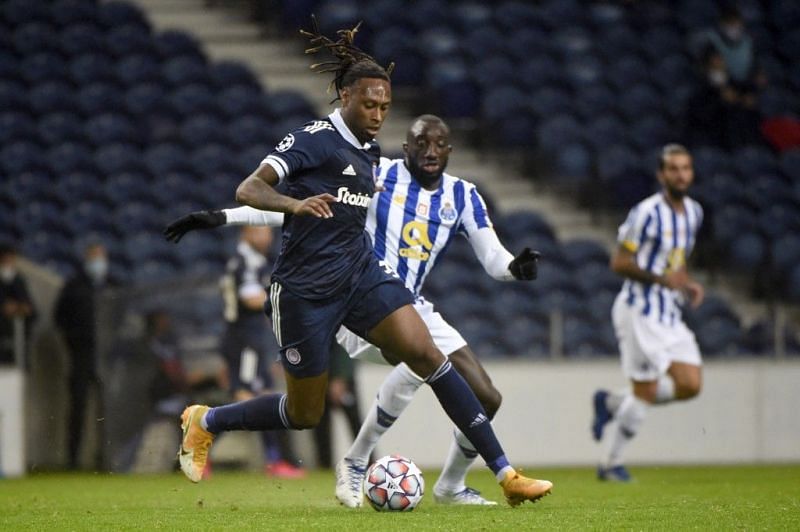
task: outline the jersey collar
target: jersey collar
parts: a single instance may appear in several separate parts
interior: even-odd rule
[[[365,150],[369,150],[372,145],[368,142],[362,145],[347,126],[341,116],[340,109],[336,108],[328,117],[340,135],[349,143],[358,149]]]

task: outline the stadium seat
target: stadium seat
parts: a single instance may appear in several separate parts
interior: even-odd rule
[[[52,174],[45,170],[35,170],[16,172],[6,172],[9,176],[6,184],[6,190],[13,199],[17,206],[22,206],[29,203],[43,200],[44,192],[51,190],[51,184],[53,180]]]
[[[621,98],[618,104],[618,108],[623,116],[629,121],[633,121],[638,119],[643,116],[655,115],[661,113],[662,109],[662,99],[659,93],[648,83],[636,83],[632,82],[618,88],[624,90],[625,98]]]
[[[241,149],[262,142],[266,139],[270,139],[274,136],[270,122],[260,117],[254,116],[245,116],[229,123],[225,129],[224,133],[228,143],[233,145]]]
[[[100,3],[98,7],[98,19],[100,23],[109,28],[134,25],[145,31],[149,31],[150,25],[142,11],[137,7],[130,3],[122,1],[112,1]]]
[[[73,57],[105,49],[105,36],[97,27],[91,24],[73,24],[64,28],[59,35],[59,51]]]
[[[491,23],[493,13],[491,8],[478,2],[464,2],[452,6],[452,13],[455,18],[460,29],[465,32],[487,26]]]
[[[784,175],[796,183],[800,182],[800,149],[795,149],[782,153],[780,160],[780,169]]]
[[[615,114],[609,113],[600,114],[598,110],[589,114],[594,116],[592,116],[589,123],[585,125],[586,132],[585,136],[586,140],[597,152],[602,153],[602,149],[611,145],[623,145],[626,141],[626,126]]]
[[[72,235],[80,235],[95,231],[109,231],[111,227],[111,214],[107,206],[101,201],[91,201],[85,200],[69,206],[63,216],[63,223]]]
[[[562,253],[567,262],[574,268],[584,267],[590,263],[598,263],[608,268],[609,254],[603,245],[594,240],[584,239],[573,239],[562,244]]]
[[[464,47],[464,53],[470,60],[491,65],[492,58],[498,60],[508,63],[512,68],[511,58],[503,55],[504,41],[503,34],[494,27],[488,25],[471,30],[465,37],[465,42],[470,44]],[[498,74],[507,75],[507,70],[503,69],[498,69],[495,65],[494,69]],[[513,79],[513,73],[510,77],[505,79]]]
[[[139,147],[135,145],[119,142],[112,141],[107,144],[100,146],[95,152],[94,158],[95,164],[102,174],[107,176],[127,172],[141,172],[146,170],[142,158],[142,153]]]
[[[124,106],[123,93],[116,85],[109,83],[92,83],[84,85],[78,92],[76,98],[78,107],[84,115],[89,116],[104,113],[117,113],[124,112]]]
[[[217,114],[219,110],[216,95],[208,86],[196,83],[192,83],[179,87],[170,95],[169,100],[174,109],[184,118],[202,113],[213,114]]]
[[[261,91],[261,84],[252,71],[245,65],[239,62],[231,61],[220,61],[211,65],[209,72],[212,83],[221,91],[234,86],[240,86],[251,87],[257,90]]]
[[[219,173],[230,171],[236,172],[236,162],[231,160],[231,154],[229,149],[225,145],[208,143],[192,151],[190,156],[192,166],[197,175],[199,175],[210,178]]]
[[[28,115],[20,112],[0,112],[0,145],[5,145],[11,142],[18,141],[22,141],[36,143],[40,140],[38,131]]]
[[[555,116],[543,122],[539,125],[536,137],[538,144],[541,148],[549,151],[553,151],[559,147],[567,144],[581,141],[583,137],[582,132],[582,127],[578,121],[571,115],[566,114]]]
[[[154,40],[157,51],[164,60],[168,60],[174,57],[194,57],[205,63],[205,57],[197,40],[191,35],[183,31],[175,30],[166,30],[156,35]]]
[[[713,356],[736,355],[741,354],[742,350],[741,342],[742,336],[742,331],[741,327],[736,319],[724,318],[715,317],[699,325],[696,331],[696,335],[702,353],[707,356]]]
[[[131,87],[143,83],[160,83],[162,79],[161,64],[155,56],[146,54],[132,54],[124,56],[120,59],[115,68],[115,73],[116,79],[122,86]]]
[[[98,53],[86,53],[73,58],[69,64],[69,79],[77,86],[83,86],[94,83],[116,83],[113,61],[106,55]]]
[[[300,117],[304,116],[313,119],[316,115],[315,111],[310,103],[302,93],[294,90],[278,90],[270,93],[267,100],[272,116],[293,116]]]
[[[770,206],[765,207],[758,215],[758,225],[760,232],[770,240],[774,240],[785,234],[795,233],[800,231],[800,210],[797,203],[788,202],[786,197],[778,199]],[[788,194],[789,189],[786,189]]]
[[[81,141],[85,140],[84,131],[82,120],[77,114],[70,112],[57,112],[43,115],[38,122],[38,131],[39,137],[48,145],[52,146],[63,142],[72,141]]]
[[[56,29],[50,24],[39,22],[33,22],[24,24],[12,24],[13,33],[10,44],[13,44],[14,49],[18,55],[24,58],[38,53],[58,53],[59,47],[59,43]]]
[[[144,144],[144,138],[142,132],[138,129],[137,124],[121,113],[104,113],[95,115],[86,122],[85,130],[87,138],[96,146],[108,143],[124,143],[136,145],[140,145]]]
[[[165,60],[162,65],[162,75],[165,81],[177,90],[190,84],[209,85],[211,81],[207,66],[204,60],[196,56],[190,55],[173,57]]]
[[[98,18],[97,6],[95,2],[82,0],[57,0],[51,3],[49,14],[49,18],[51,22],[62,28],[66,28],[84,25],[96,25]]]
[[[335,35],[337,30],[343,28],[351,28],[361,19],[360,15],[358,2],[354,0],[328,0],[319,7],[317,18],[320,30],[324,35]],[[303,21],[303,28],[309,27],[306,13],[306,20]]]
[[[165,143],[153,145],[145,151],[144,157],[144,161],[151,174],[155,176],[163,175],[169,172],[176,171],[193,171],[187,152],[181,147],[175,144]]]
[[[106,180],[104,186],[104,195],[111,208],[115,210],[122,207],[131,202],[146,203],[154,203],[154,198],[157,194],[147,174],[134,170],[127,170],[109,176]]]
[[[62,203],[68,204],[78,198],[96,202],[105,200],[102,182],[99,176],[95,173],[83,171],[69,172],[60,177],[58,187],[56,187],[56,191]]]
[[[517,64],[517,72],[513,79],[529,90],[536,90],[546,86],[551,86],[557,84],[562,80],[563,74],[562,70],[556,60],[548,55],[544,55],[538,52],[538,48],[534,47],[525,49],[526,54],[531,54],[530,50],[537,50],[536,54],[527,58],[522,62]]]
[[[133,24],[128,24],[109,30],[106,35],[106,48],[115,56],[120,58],[135,54],[157,55],[155,44],[148,31],[137,25]]]
[[[594,56],[587,55],[570,59],[564,68],[566,79],[574,90],[578,90],[586,86],[592,86],[603,81],[605,69],[603,62]]]
[[[81,170],[86,171],[95,171],[96,169],[91,149],[85,144],[74,142],[65,142],[50,148],[47,152],[46,158],[50,168],[54,173],[59,174],[66,172],[77,171]]]
[[[36,22],[42,23],[50,21],[48,6],[40,3],[21,0],[6,0],[1,7],[0,15],[7,21],[16,26]]]
[[[133,116],[139,118],[143,116],[153,114],[157,115],[170,114],[175,114],[175,111],[171,108],[169,100],[163,87],[158,84],[147,82],[132,86],[124,93],[124,107],[127,112]]]
[[[573,106],[571,97],[567,91],[553,86],[545,86],[534,90],[527,100],[532,110],[543,120],[547,120],[562,114],[571,112]]]
[[[41,156],[41,149],[39,145],[31,142],[16,141],[11,143],[5,144],[0,148],[0,167],[4,170],[7,175],[16,175],[28,171],[45,170],[46,166],[45,162]]]
[[[593,161],[593,157],[589,148],[582,143],[576,142],[556,149],[556,155],[554,167],[558,175],[558,183],[574,185],[590,181]]]
[[[788,233],[771,242],[771,253],[770,255],[772,267],[772,271],[777,275],[779,279],[785,279],[795,265],[800,264],[800,234],[794,233]]]
[[[28,85],[32,86],[46,82],[64,80],[67,76],[67,70],[61,56],[55,53],[49,52],[42,52],[25,56],[22,60],[19,68],[20,76]]]
[[[768,256],[767,252],[768,246],[766,241],[762,235],[757,232],[753,231],[742,234],[736,235],[729,245],[729,253],[730,259],[729,266],[731,269],[749,273],[755,273],[762,270]]]
[[[228,88],[219,94],[219,106],[225,116],[234,119],[247,116],[261,116],[267,118],[271,117],[271,112],[264,94],[259,90],[253,87],[242,85],[238,85]]]
[[[227,143],[226,131],[223,123],[214,114],[201,114],[190,116],[181,124],[180,131],[181,140],[187,149],[192,149],[206,143]]]
[[[162,259],[146,260],[136,265],[132,273],[133,281],[138,284],[165,283],[177,275],[178,271],[174,264],[171,261]]]

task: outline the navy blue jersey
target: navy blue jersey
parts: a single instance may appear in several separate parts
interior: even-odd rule
[[[378,145],[373,142],[361,144],[349,130],[337,110],[325,119],[308,123],[287,135],[263,161],[274,168],[280,178],[284,194],[300,200],[327,192],[337,198],[337,202],[330,205],[334,217],[326,219],[307,216],[286,215],[283,226],[281,252],[272,275],[282,286],[301,297],[312,299],[328,298],[347,289],[373,258],[372,243],[364,229],[368,206],[374,191],[374,174],[380,155]]]

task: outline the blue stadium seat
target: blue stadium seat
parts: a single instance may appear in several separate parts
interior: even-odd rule
[[[153,236],[159,242],[166,242],[160,232],[165,222],[163,213],[156,208],[152,203],[148,202],[135,201],[122,204],[113,210],[112,220],[115,230],[119,233],[124,235],[139,232],[143,232]],[[142,250],[141,254],[146,254],[147,250]],[[130,245],[135,248],[134,244]]]
[[[494,10],[494,18],[497,24],[505,31],[509,31],[521,30],[532,27],[541,28],[544,24],[543,18],[538,7],[521,1],[507,1],[499,3]]]
[[[16,112],[4,112],[0,111],[0,145],[5,145],[13,141],[39,142],[39,133],[34,123],[27,114]]]
[[[636,85],[649,83],[648,69],[648,65],[641,59],[633,55],[623,55],[609,65],[608,75],[607,78],[612,87],[618,90],[625,91],[626,95],[629,89]]]
[[[157,190],[150,181],[145,173],[134,170],[128,170],[109,176],[104,185],[105,198],[115,210],[133,202],[144,203],[152,203],[154,198],[157,194]]]
[[[468,68],[459,60],[444,60],[429,64],[426,73],[426,83],[436,91],[438,108],[443,116],[449,118],[465,118],[475,116],[476,110],[480,108],[481,96],[480,90],[471,79]]]
[[[35,22],[50,22],[50,16],[47,4],[22,0],[6,0],[1,7],[0,16],[15,26]]]
[[[150,25],[141,9],[128,2],[118,1],[105,2],[100,3],[98,9],[98,18],[99,22],[109,28],[133,25],[141,28],[146,31],[149,31]]]
[[[602,82],[605,76],[605,72],[606,68],[602,61],[593,56],[587,55],[570,59],[564,68],[566,79],[574,89],[579,90],[583,87],[592,86]]]
[[[60,231],[64,226],[62,218],[63,210],[63,206],[56,202],[52,201],[43,201],[35,198],[35,200],[19,205],[15,212],[16,222],[17,227],[21,229],[25,236],[33,234],[39,231]]]
[[[78,198],[95,202],[105,200],[102,181],[98,175],[92,172],[80,171],[65,174],[59,178],[59,185],[56,187],[59,197],[64,204],[68,204]]]
[[[251,87],[257,90],[261,90],[261,84],[252,71],[245,65],[239,62],[231,61],[220,61],[212,64],[209,70],[212,83],[220,90],[225,90],[234,86],[242,86]]]
[[[642,83],[635,84],[631,83],[619,88],[624,91],[625,97],[620,99],[618,104],[618,108],[622,114],[627,120],[632,121],[644,116],[656,114],[662,112],[662,97],[650,84]]]
[[[67,77],[67,70],[61,56],[55,53],[47,52],[43,52],[25,56],[20,63],[20,76],[31,86],[46,82],[61,80]]]
[[[59,27],[66,28],[73,26],[88,25],[95,25],[98,21],[98,13],[96,3],[92,1],[78,0],[56,0],[50,5],[49,16],[50,20]]]
[[[270,110],[273,116],[279,116],[283,117],[290,116],[306,116],[310,119],[316,116],[314,108],[301,92],[292,90],[278,90],[270,93],[267,102],[270,107]]]
[[[785,197],[776,200],[774,204],[765,208],[758,216],[758,225],[760,232],[770,240],[774,240],[785,234],[794,233],[800,231],[800,210],[797,203],[787,202]]]
[[[210,178],[219,173],[236,171],[236,162],[232,160],[232,154],[229,148],[220,144],[212,144],[208,143],[192,151],[190,156],[193,169],[199,175]]]
[[[584,239],[573,239],[562,244],[562,253],[569,264],[574,268],[579,268],[594,262],[601,264],[605,267],[608,267],[609,258],[609,254],[605,247],[596,240]]]
[[[22,243],[20,251],[23,255],[29,259],[39,263],[44,263],[51,258],[64,258],[72,255],[68,242],[62,235],[53,234],[47,231],[38,231],[26,236]]]
[[[763,174],[772,174],[778,170],[776,157],[766,148],[759,146],[747,146],[737,150],[733,155],[734,159],[734,163],[740,175],[744,176],[748,180]]]
[[[791,271],[795,265],[800,264],[800,236],[796,233],[788,233],[771,242],[771,257],[772,271],[780,278],[785,278]]]
[[[200,114],[198,115],[190,116],[181,124],[180,131],[181,139],[184,145],[188,150],[207,143],[227,143],[227,138],[224,123],[219,120],[216,115],[210,114]]]
[[[124,106],[126,111],[130,114],[136,117],[140,117],[153,114],[157,115],[176,114],[172,108],[164,89],[161,85],[153,83],[142,83],[134,86],[127,90],[124,95]]]
[[[161,66],[156,56],[145,54],[133,54],[122,57],[117,64],[115,70],[115,75],[118,82],[124,86],[134,86],[143,83],[160,83],[162,80]]]
[[[6,98],[9,106],[13,104],[15,110],[24,110],[29,102],[32,111],[41,116],[52,112],[74,112],[75,102],[74,94],[70,85],[62,81],[39,83],[29,91],[27,98],[17,106],[16,102],[18,97],[27,95],[25,91],[19,94],[13,93],[16,89],[15,84],[7,85],[9,91],[5,94],[0,86],[0,107]]]
[[[616,102],[617,98],[615,93],[604,84],[596,84],[584,86],[577,88],[573,105],[576,112],[586,120],[593,120],[599,117],[608,116],[615,112]],[[618,122],[618,118],[614,117]]]
[[[58,175],[65,172],[77,171],[81,170],[86,171],[96,171],[93,155],[91,148],[83,143],[73,142],[65,142],[50,148],[47,152],[46,159],[51,170]]]
[[[204,113],[215,114],[219,112],[219,108],[217,104],[217,96],[208,86],[196,83],[192,83],[180,87],[171,93],[169,100],[174,108],[181,116],[186,117]]]
[[[729,248],[729,254],[730,258],[729,267],[734,270],[749,273],[755,273],[762,270],[768,256],[767,252],[768,248],[767,242],[763,236],[757,232],[752,231],[742,234],[736,235],[730,243]]]
[[[493,12],[490,7],[474,1],[472,2],[459,3],[451,7],[451,12],[461,30],[465,32],[487,26],[491,24]]]
[[[191,34],[178,30],[166,30],[155,36],[155,44],[158,52],[164,60],[168,60],[174,57],[194,57],[205,63],[205,57],[197,40]]]
[[[124,105],[123,94],[116,85],[109,83],[93,83],[84,86],[78,91],[76,99],[78,107],[84,115],[89,116],[104,113],[111,113],[124,112]]]
[[[115,83],[114,66],[110,58],[106,55],[98,53],[86,53],[78,56],[72,59],[69,64],[69,76],[72,82],[77,86],[82,86],[94,83]]]
[[[96,147],[108,143],[124,143],[138,145],[144,144],[144,136],[137,123],[128,118],[126,115],[119,113],[103,113],[91,117],[86,123],[85,128],[86,136]]]
[[[175,202],[178,198],[202,202],[206,199],[205,192],[205,186],[209,180],[200,179],[194,172],[171,172],[163,176],[160,176],[158,180],[158,194],[165,203]],[[219,203],[219,197],[213,199],[209,206],[217,207]],[[232,195],[232,191],[230,191],[229,196]]]
[[[629,137],[632,144],[639,149],[643,151],[650,150],[661,147],[674,138],[672,131],[667,121],[659,115],[651,113],[644,112],[641,118],[635,119],[635,114],[631,116],[635,121],[629,131]]]
[[[95,152],[94,158],[95,164],[102,174],[107,176],[127,172],[144,172],[146,169],[143,162],[142,153],[138,146],[122,142],[109,141],[109,143],[101,145]]]
[[[575,268],[575,275],[576,283],[582,288],[585,293],[590,294],[594,292],[603,291],[618,292],[622,285],[623,281],[621,277],[612,272],[608,264],[594,261]]]
[[[737,316],[728,303],[722,298],[712,293],[706,295],[703,302],[699,307],[695,309],[688,307],[684,309],[684,316],[688,325],[693,328],[698,326],[703,323],[715,318],[726,320],[738,320]]]
[[[157,55],[157,52],[154,41],[148,31],[137,25],[131,24],[114,28],[107,32],[106,37],[106,48],[114,55],[119,58],[135,54]]]
[[[639,49],[640,45],[640,36],[626,24],[620,24],[608,28],[601,33],[596,44],[599,53],[605,61],[611,64],[618,61]]]
[[[675,82],[682,79],[687,80],[692,78],[692,70],[690,62],[684,54],[674,52],[666,54],[654,60],[658,61],[653,65],[651,70],[653,83],[660,89],[666,93],[675,87]]]
[[[162,259],[153,259],[151,260],[145,260],[144,262],[137,264],[132,273],[133,280],[138,284],[161,283],[167,282],[176,276],[179,271],[171,261]]]
[[[226,89],[220,93],[218,98],[219,107],[226,116],[233,119],[246,116],[256,116],[271,117],[271,112],[263,92],[253,87],[240,85],[237,85]]]
[[[556,149],[554,169],[559,177],[559,184],[569,184],[574,185],[590,181],[593,162],[593,158],[592,153],[587,146],[579,142],[574,142]]]
[[[795,264],[788,276],[788,279],[786,283],[786,290],[782,298],[793,303],[800,303],[800,265]]]
[[[610,182],[630,174],[638,168],[640,163],[639,158],[635,152],[626,145],[615,144],[598,153],[597,164],[598,177],[604,182]]]
[[[229,123],[225,131],[226,138],[228,143],[241,149],[259,143],[273,136],[272,128],[270,122],[258,116],[245,116]]]
[[[737,319],[715,317],[699,325],[696,330],[696,334],[701,351],[705,356],[737,355],[742,353],[741,343],[743,332]]]
[[[210,78],[207,66],[204,60],[196,56],[189,56],[179,56],[166,59],[162,65],[162,74],[164,79],[173,87],[177,89],[189,84],[210,85]]]
[[[88,201],[86,200],[79,203],[70,205],[64,214],[63,219],[63,223],[73,235],[80,235],[88,233],[92,231],[106,231],[110,230],[111,224],[111,212],[107,205],[101,201]]]
[[[754,212],[746,206],[735,204],[729,204],[719,208],[714,214],[713,219],[713,232],[715,240],[721,244],[726,245],[733,240],[736,236],[756,229],[756,217]]]
[[[787,177],[796,183],[800,181],[800,149],[794,149],[785,152],[781,155],[780,162],[780,168],[782,173]]]
[[[57,53],[59,49],[59,42],[57,36],[57,32],[53,26],[46,23],[35,22],[22,25],[13,23],[10,27],[14,30],[11,39],[14,48],[19,56],[23,57],[39,53]]]
[[[583,129],[580,123],[571,115],[559,115],[549,119],[539,125],[537,133],[537,140],[540,147],[549,151],[553,151],[560,146],[570,143],[582,141],[583,135]]]
[[[568,92],[555,86],[546,86],[533,90],[532,94],[526,100],[535,113],[544,120],[546,120],[571,111],[573,106],[572,98]]]
[[[332,36],[335,35],[337,30],[343,28],[351,28],[361,19],[360,15],[358,2],[354,0],[338,0],[332,1],[330,0],[323,3],[318,9],[317,14],[317,18],[320,30],[323,34]],[[309,28],[308,15],[306,12],[306,16],[302,26],[304,28]]]
[[[162,175],[172,171],[193,171],[187,152],[183,148],[175,144],[165,143],[152,146],[145,151],[144,157],[144,161],[151,174],[155,176]]]
[[[526,57],[525,61],[517,65],[517,74],[512,78],[525,87],[531,90],[536,90],[548,85],[559,84],[563,77],[563,70],[554,58],[540,53],[537,48],[528,48],[525,53],[529,54],[533,53],[537,55]],[[535,49],[535,53],[530,51]]]
[[[658,26],[660,27],[650,28],[642,34],[641,49],[649,61],[653,61],[658,60],[671,53],[683,50],[685,46],[685,40],[680,31],[669,26]]]
[[[461,49],[461,42],[458,35],[449,27],[431,27],[417,35],[417,49],[431,62],[439,58],[453,58],[458,56]]]
[[[77,23],[69,25],[62,30],[59,35],[59,48],[61,52],[71,56],[78,56],[84,54],[96,52],[105,49],[105,34],[92,24]]]
[[[592,25],[598,28],[601,32],[605,31],[610,27],[618,26],[623,21],[625,14],[622,7],[618,5],[606,3],[599,3],[590,5],[589,12],[589,17]]]
[[[547,321],[534,320],[523,316],[503,323],[501,338],[503,344],[507,351],[506,355],[514,357],[534,357],[541,358],[548,354],[549,348],[549,329]],[[491,327],[490,323],[484,326]],[[480,357],[483,353],[478,353]]]
[[[67,112],[63,113],[60,112],[43,115],[38,122],[39,137],[46,143],[51,146],[64,142],[73,141],[78,141],[82,142],[85,138],[83,130],[83,121],[79,115]]]
[[[502,59],[510,62],[511,58],[503,55],[504,41],[503,35],[497,28],[490,26],[484,26],[470,31],[465,37],[465,42],[469,43],[469,46],[464,47],[464,52],[467,57],[472,60],[481,62],[493,59]]]
[[[9,175],[16,175],[27,171],[46,170],[46,165],[41,154],[41,149],[39,145],[34,143],[18,141],[2,145],[0,149],[0,167]]]
[[[516,67],[509,58],[502,56],[496,56],[488,55],[488,56],[476,59],[477,63],[471,68],[471,78],[484,90],[497,84],[499,80],[506,80],[513,79],[516,71]]]
[[[610,113],[601,114],[597,113],[592,113],[591,121],[585,126],[586,132],[585,136],[586,140],[598,153],[602,153],[602,149],[611,145],[620,145],[625,143],[626,139],[627,126],[614,114]]]
[[[43,192],[51,189],[51,185],[54,179],[51,173],[42,169],[40,170],[23,171],[14,173],[6,172],[9,174],[6,191],[10,192],[15,201],[18,206],[22,206],[28,203],[34,202],[42,200]]]

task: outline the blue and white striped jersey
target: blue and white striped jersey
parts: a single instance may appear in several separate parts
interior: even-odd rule
[[[445,250],[456,234],[460,233],[469,238],[481,228],[493,228],[484,201],[472,183],[444,173],[439,189],[431,191],[425,189],[411,176],[403,160],[381,159],[378,180],[385,189],[374,194],[367,216],[366,229],[373,241],[375,253],[379,259],[388,263],[397,273],[414,295],[418,296],[426,277],[435,264],[441,252]]]
[[[641,201],[629,213],[627,218],[618,230],[618,243],[625,248],[634,253],[639,267],[658,275],[678,270],[686,266],[686,261],[694,247],[697,235],[703,220],[703,210],[698,202],[688,197],[683,200],[684,212],[680,213],[673,210],[661,191]],[[628,304],[640,309],[643,315],[656,318],[662,323],[673,324],[681,317],[681,307],[684,301],[682,293],[657,284],[649,284],[627,279],[621,288]]]

